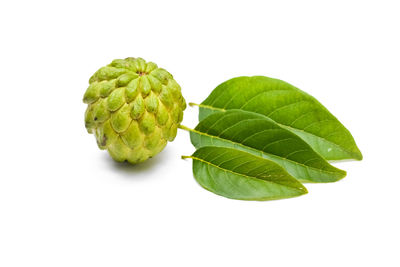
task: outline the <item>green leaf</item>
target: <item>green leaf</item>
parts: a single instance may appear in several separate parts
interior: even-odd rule
[[[263,114],[294,133],[299,136],[310,145],[310,146],[327,160],[336,160],[351,159],[362,160],[362,155],[349,131],[321,104],[314,98],[301,90],[281,80],[260,76],[242,77],[234,78],[223,83],[216,87],[210,95],[200,106],[199,120],[201,120],[210,114],[216,111],[222,111],[232,109],[238,109]]]
[[[213,113],[201,121],[194,130],[182,126],[180,127],[190,131],[191,142],[197,148],[208,146],[215,146],[235,148],[267,159],[273,161],[281,166],[291,175],[300,181],[305,182],[334,182],[344,177],[346,172],[332,166],[317,153],[305,142],[299,137],[290,131],[264,116],[256,113],[239,110],[227,110],[229,111]]]
[[[217,147],[202,147],[191,156],[182,158],[193,158],[193,172],[196,179],[201,186],[214,193],[228,198],[246,200],[268,200],[288,198],[306,194],[307,190],[302,184],[292,177],[282,168],[274,162],[253,155],[242,151],[229,148]]]

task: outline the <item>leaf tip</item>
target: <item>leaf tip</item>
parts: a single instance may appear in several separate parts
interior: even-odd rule
[[[338,178],[335,182],[340,180],[346,177],[347,173],[345,170],[337,169],[339,170],[338,174],[339,172]]]
[[[303,185],[299,188],[303,195],[306,194],[308,194],[308,189]]]
[[[360,150],[358,150],[358,152],[355,157],[355,159],[359,161],[363,160],[363,156]]]

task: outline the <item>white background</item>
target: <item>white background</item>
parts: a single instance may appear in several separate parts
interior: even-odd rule
[[[400,266],[398,254],[400,250],[399,214],[400,194],[399,156],[400,24],[398,1],[143,1],[2,1],[0,5],[1,144],[0,155],[0,266],[318,266]],[[193,178],[190,160],[181,160],[180,155],[190,155],[194,150],[186,132],[179,131],[176,140],[155,158],[136,166],[114,163],[105,151],[98,150],[93,136],[86,133],[82,117],[87,106],[81,102],[90,77],[99,67],[110,63],[114,58],[141,57],[169,70],[181,86],[186,100],[199,103],[220,83],[230,78],[243,75],[263,75],[282,79],[315,96],[351,131],[364,155],[364,161],[335,164],[349,172],[346,178],[334,184],[308,184],[309,194],[298,198],[267,202],[249,202],[225,199],[202,189]],[[198,109],[189,107],[185,112],[184,124],[191,127],[196,125]]]

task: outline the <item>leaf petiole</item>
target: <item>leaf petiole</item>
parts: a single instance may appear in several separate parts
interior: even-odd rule
[[[189,102],[189,106],[193,107],[196,106],[201,106],[199,104],[191,102]]]
[[[188,132],[194,131],[194,130],[190,128],[180,124],[179,126],[178,124],[178,128],[183,130],[190,131]]]

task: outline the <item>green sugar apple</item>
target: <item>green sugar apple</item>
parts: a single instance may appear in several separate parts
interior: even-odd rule
[[[168,141],[173,141],[177,133],[177,128],[183,117],[183,111],[186,107],[186,103],[181,93],[181,88],[170,73],[151,62],[147,62],[141,58],[134,58],[130,57],[125,59],[116,59],[110,64],[101,68],[93,74],[89,81],[89,86],[84,95],[83,102],[88,105],[85,115],[85,126],[88,132],[95,135],[99,149],[106,149],[115,161],[127,161],[134,164],[144,161],[162,151]]]

